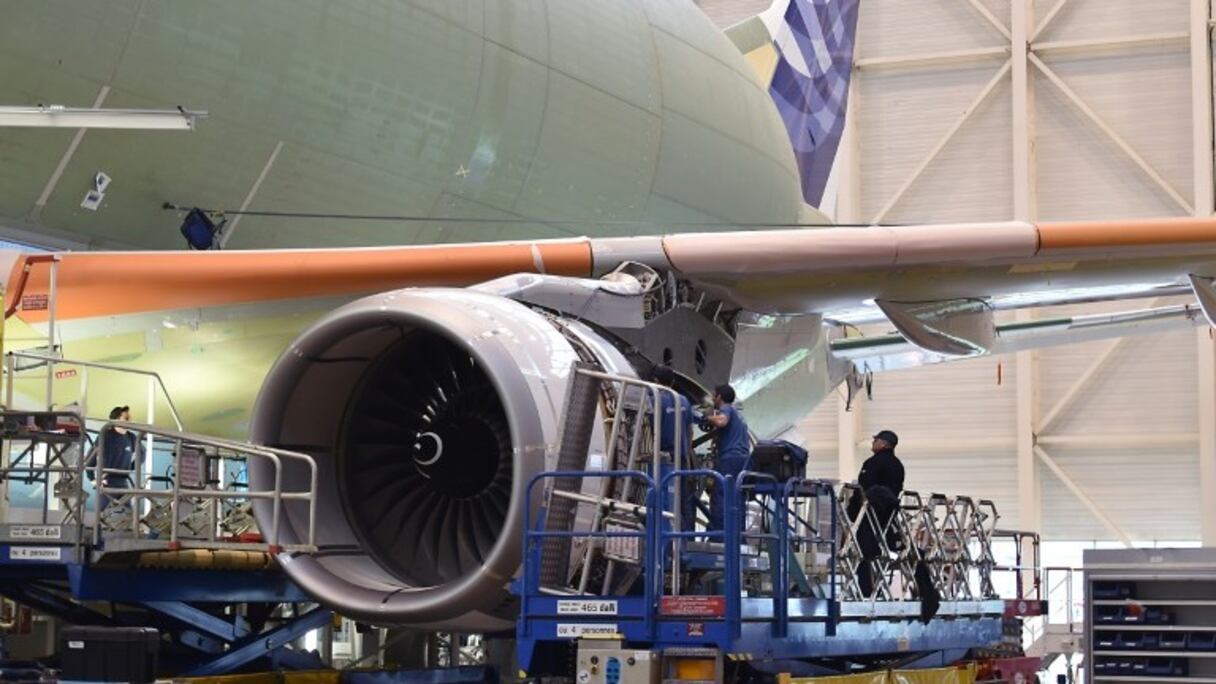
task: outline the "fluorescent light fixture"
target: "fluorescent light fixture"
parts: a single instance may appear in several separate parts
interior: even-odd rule
[[[0,106],[0,127],[81,128],[95,128],[153,130],[193,130],[198,120],[206,117],[207,113],[203,111],[192,111],[179,108],[167,110],[135,109],[108,109],[74,108],[57,105],[30,107]]]

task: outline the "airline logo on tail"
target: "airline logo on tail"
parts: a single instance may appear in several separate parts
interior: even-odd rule
[[[813,206],[830,211],[834,198],[832,170],[844,128],[858,17],[859,0],[776,0],[771,8],[760,16],[772,37],[778,56],[769,87],[769,91],[786,126],[800,170],[804,200]]]

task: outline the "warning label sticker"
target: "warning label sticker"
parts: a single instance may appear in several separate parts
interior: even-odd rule
[[[29,539],[33,540],[42,539],[60,539],[62,535],[62,528],[57,525],[14,525],[9,528],[9,535],[11,539]]]
[[[661,598],[660,611],[661,615],[700,617],[719,617],[725,615],[725,596],[666,596]]]
[[[587,636],[610,636],[618,633],[617,624],[590,624],[568,623],[559,623],[556,628],[556,636],[559,638],[577,638]]]
[[[11,547],[9,556],[11,560],[45,561],[58,562],[61,558],[61,549],[57,547]]]
[[[562,615],[616,615],[618,610],[616,600],[558,600],[557,605],[557,614]]]
[[[21,297],[21,309],[26,311],[48,310],[49,299],[48,295],[44,294],[28,294]]]

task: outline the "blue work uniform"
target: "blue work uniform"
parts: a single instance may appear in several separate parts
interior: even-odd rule
[[[660,395],[660,450],[674,456],[677,431],[679,435],[680,453],[680,462],[677,469],[688,470],[696,467],[689,458],[692,452],[691,441],[691,429],[700,417],[693,409],[690,401],[684,395],[678,395],[678,404],[674,401],[670,393],[663,391]],[[685,530],[692,530],[695,523],[697,492],[695,479],[683,479],[681,483],[681,515],[682,525]],[[672,488],[674,492],[674,482]]]
[[[746,423],[739,411],[732,404],[725,404],[718,410],[729,418],[726,426],[722,428],[717,440],[718,464],[716,470],[724,476],[738,476],[747,466],[750,455],[750,437]],[[723,530],[723,493],[720,487],[715,486],[710,493],[709,530]]]
[[[676,406],[671,394],[663,391],[660,396],[661,420],[660,449],[670,454],[674,454],[675,441],[674,436],[678,432],[680,440],[680,457],[682,462],[678,465],[680,469],[689,469],[688,456],[691,452],[691,430],[696,420],[690,401],[682,395],[678,395],[678,407]]]
[[[132,471],[134,467],[135,456],[139,447],[137,435],[132,432],[120,433],[116,430],[110,429],[102,433],[103,446],[101,454],[103,470],[115,470]],[[118,489],[133,487],[130,472],[126,473],[104,473],[103,482],[106,487]],[[99,510],[107,506],[110,496],[100,495]]]

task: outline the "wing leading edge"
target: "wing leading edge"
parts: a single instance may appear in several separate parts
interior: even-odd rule
[[[680,276],[716,292],[745,309],[768,313],[823,313],[871,300],[903,303],[974,299],[1066,289],[1074,291],[1131,283],[1184,284],[1216,276],[1216,218],[1049,223],[990,223],[783,230],[549,241],[358,249],[222,252],[66,253],[60,256],[57,277],[58,315],[64,319],[213,306],[254,301],[359,294],[423,285],[466,286],[511,273],[538,272],[583,277],[604,273],[624,261],[637,261]],[[48,293],[50,263],[32,263],[19,256],[8,281],[9,298]],[[32,311],[20,314],[27,320],[40,321],[46,312]],[[1033,294],[1022,299],[1024,306],[1036,304]]]

